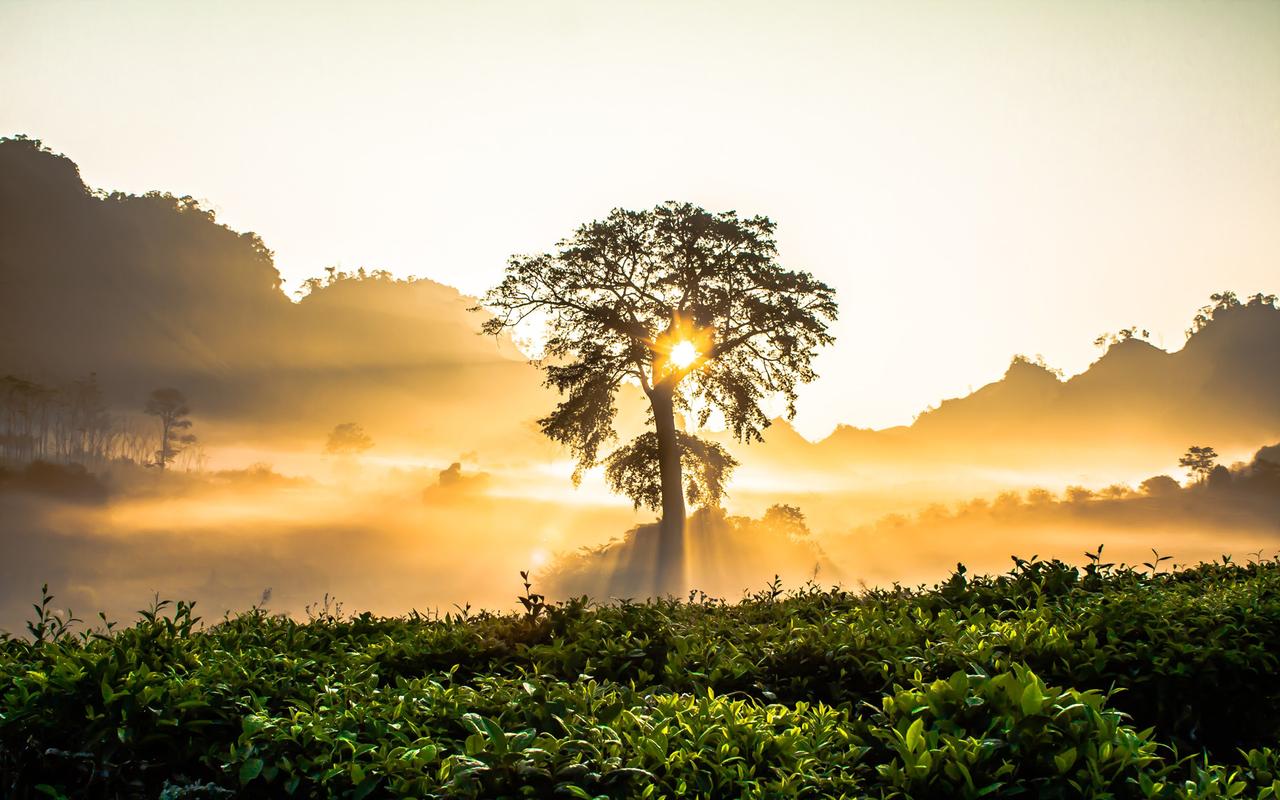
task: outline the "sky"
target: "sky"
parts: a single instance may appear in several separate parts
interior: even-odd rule
[[[0,2],[0,135],[27,133],[76,161],[90,186],[136,192],[157,189],[199,197],[231,227],[261,234],[291,289],[330,265],[428,277],[476,295],[498,280],[510,254],[545,251],[585,220],[673,199],[775,219],[783,264],[811,272],[835,286],[842,306],[834,345],[818,361],[820,380],[802,390],[797,427],[814,438],[840,423],[877,427],[906,423],[927,406],[999,378],[1014,353],[1038,354],[1072,375],[1096,358],[1095,336],[1137,323],[1168,349],[1180,347],[1191,316],[1213,290],[1280,292],[1280,2],[1044,3],[506,3],[218,4]]]

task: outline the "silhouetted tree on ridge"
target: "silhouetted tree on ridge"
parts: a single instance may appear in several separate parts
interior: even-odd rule
[[[795,416],[796,387],[817,377],[811,366],[818,347],[834,342],[826,326],[838,316],[834,290],[805,272],[785,270],[778,264],[773,222],[764,216],[739,218],[734,211],[713,213],[687,203],[668,202],[646,211],[614,210],[604,219],[582,225],[552,253],[511,257],[503,280],[480,301],[496,315],[482,325],[484,333],[497,335],[533,317],[546,323],[548,335],[541,365],[548,384],[566,397],[539,423],[546,436],[568,447],[576,458],[575,482],[586,469],[604,463],[610,485],[640,505],[661,509],[656,588],[658,593],[683,592],[685,501],[716,505],[735,462],[723,448],[680,430],[675,413],[693,413],[701,426],[718,410],[738,441],[760,440],[770,420],[761,404],[769,394],[786,398],[788,416]],[[603,458],[600,450],[615,438],[616,392],[627,382],[638,384],[648,398],[653,429]]]
[[[1209,295],[1211,303],[1201,307],[1193,319],[1191,327],[1185,331],[1188,338],[1206,327],[1219,314],[1243,307],[1253,308],[1260,307],[1267,307],[1276,308],[1280,298],[1275,294],[1257,293],[1248,297],[1246,301],[1242,302],[1234,291],[1226,290]]]
[[[1179,465],[1188,470],[1188,476],[1195,478],[1198,483],[1204,483],[1214,469],[1218,455],[1213,447],[1192,446],[1179,460]]]

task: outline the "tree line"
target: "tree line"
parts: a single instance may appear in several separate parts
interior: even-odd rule
[[[60,385],[48,385],[13,375],[0,376],[0,463],[27,464],[39,461],[55,463],[77,463],[92,467],[122,461],[163,469],[175,465],[187,468],[198,466],[202,456],[191,430],[190,409],[183,392],[169,387],[151,392],[140,415],[112,413],[95,373]]]

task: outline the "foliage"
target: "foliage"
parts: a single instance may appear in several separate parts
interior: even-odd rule
[[[324,450],[325,454],[338,455],[355,455],[371,449],[374,445],[372,438],[364,431],[363,427],[353,421],[336,425],[328,435]]]
[[[639,386],[650,399],[659,440],[633,443],[626,452],[615,453],[615,464],[634,464],[642,454],[654,457],[649,466],[657,472],[660,450],[678,449],[672,460],[662,460],[663,485],[678,499],[685,488],[679,474],[679,462],[711,449],[682,446],[661,436],[674,429],[673,412],[681,410],[695,415],[703,425],[716,410],[739,441],[759,440],[770,421],[763,404],[767,396],[781,396],[794,416],[797,386],[816,377],[811,365],[818,348],[834,341],[826,326],[838,314],[833,289],[807,273],[783,269],[778,262],[773,221],[761,216],[741,218],[733,212],[712,213],[686,203],[669,202],[645,211],[614,210],[604,219],[582,225],[552,253],[511,257],[503,280],[483,297],[482,306],[496,315],[483,324],[484,332],[496,335],[532,319],[546,324],[543,366],[547,384],[565,397],[540,424],[545,435],[571,449],[580,473],[602,461],[602,450],[614,440],[615,396],[624,382]],[[649,504],[649,484],[621,479],[614,484],[640,505]],[[671,358],[672,349],[692,345],[697,357],[686,364]],[[702,481],[701,490],[716,488],[710,481]]]
[[[915,797],[1276,798],[1280,787],[1280,657],[1280,561],[1208,564],[1162,573],[1158,554],[1144,571],[1108,564],[1099,548],[1082,568],[1030,558],[1000,577],[971,576],[962,568],[930,591],[896,587],[857,593],[806,587],[787,593],[775,585],[736,604],[710,599],[596,606],[583,599],[551,605],[525,581],[522,614],[473,613],[393,618],[343,614],[332,605],[303,623],[255,609],[206,627],[188,603],[157,603],[128,628],[104,624],[82,634],[50,617],[43,599],[29,637],[0,639],[0,792],[9,797],[669,797]]]
[[[180,390],[173,388],[161,388],[151,392],[144,408],[146,414],[157,417],[161,425],[160,447],[155,453],[154,465],[162,470],[166,468],[182,450],[196,442],[196,438],[193,434],[180,432],[190,429],[193,424],[189,417],[191,411],[185,396]]]
[[[1122,329],[1115,333],[1105,333],[1096,338],[1092,343],[1098,347],[1106,347],[1128,341],[1132,339],[1148,340],[1150,337],[1150,330],[1139,328],[1136,324],[1129,327]]]
[[[1211,302],[1201,308],[1193,318],[1191,326],[1185,331],[1188,338],[1207,327],[1209,323],[1222,314],[1241,308],[1276,308],[1280,302],[1280,297],[1274,294],[1268,294],[1258,293],[1249,297],[1243,303],[1235,292],[1227,290],[1210,295]]]
[[[1213,447],[1203,446],[1191,446],[1179,460],[1178,464],[1188,470],[1188,476],[1194,478],[1199,482],[1205,482],[1214,469],[1218,455]]]
[[[803,512],[798,506],[787,504],[774,504],[767,509],[763,517],[763,522],[781,533],[796,537],[806,537],[811,534]]]
[[[1036,354],[1034,357],[1023,354],[1018,354],[1013,357],[1010,364],[1010,370],[1020,365],[1025,365],[1037,367],[1055,376],[1060,380],[1064,379],[1064,371],[1060,368],[1056,368],[1049,365],[1042,354]]]
[[[631,499],[637,509],[643,506],[656,510],[662,506],[662,490],[659,473],[653,466],[657,463],[659,446],[657,434],[650,432],[641,435],[627,445],[616,450],[604,460],[606,481],[611,489]],[[713,508],[718,507],[729,477],[739,463],[722,445],[676,430],[675,435],[680,454],[686,497],[689,503]]]
[[[403,278],[398,278],[388,271],[379,269],[371,270],[361,267],[353,272],[341,270],[335,266],[324,267],[325,278],[315,277],[307,278],[302,283],[300,288],[294,292],[295,296],[302,299],[325,288],[344,285],[356,285],[364,283],[387,285],[402,285],[411,284],[419,279],[413,275]]]
[[[144,431],[138,420],[111,414],[95,373],[87,377],[52,386],[13,375],[0,375],[0,461],[25,464],[41,461],[52,463],[79,463],[89,465],[101,465],[116,459],[128,458],[140,463],[150,459],[156,446],[148,432]]]

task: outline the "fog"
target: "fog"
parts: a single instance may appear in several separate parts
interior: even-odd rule
[[[355,458],[315,457],[316,475],[288,476],[262,464],[243,469],[184,473],[118,466],[97,477],[68,467],[8,471],[0,479],[0,628],[18,634],[44,582],[56,596],[56,606],[92,623],[101,610],[110,619],[127,619],[157,598],[196,600],[207,620],[254,606],[301,617],[327,594],[352,611],[449,613],[465,607],[511,611],[522,588],[519,572],[531,571],[534,589],[556,599],[585,593],[600,601],[647,597],[652,569],[653,515],[635,511],[590,479],[575,491],[555,471],[487,472],[457,462],[436,467],[391,467]],[[1201,484],[1182,486],[1168,476],[1141,489],[1119,486],[1012,492],[951,504],[920,504],[915,514],[891,514],[861,525],[818,523],[799,506],[747,516],[727,511],[701,511],[689,518],[689,586],[729,600],[766,588],[776,574],[788,589],[810,582],[851,587],[933,583],[963,561],[971,572],[1004,571],[1012,555],[1079,562],[1104,543],[1106,560],[1136,565],[1152,560],[1152,549],[1183,564],[1230,555],[1238,560],[1274,554],[1280,546],[1280,465],[1280,449],[1273,447]],[[809,497],[833,508],[859,500],[830,491]]]
[[[193,199],[160,193],[136,196],[89,189],[72,161],[26,139],[0,140],[0,403],[0,629],[18,632],[43,583],[81,618],[126,618],[156,597],[197,601],[208,619],[255,605],[299,617],[328,593],[351,610],[448,612],[458,607],[513,609],[525,570],[548,596],[642,597],[650,593],[655,515],[609,493],[599,469],[574,488],[570,455],[542,436],[538,424],[558,399],[512,337],[478,335],[486,314],[453,287],[366,270],[328,270],[289,297],[262,238],[228,229]],[[1005,570],[1010,554],[1074,561],[1104,542],[1108,558],[1140,564],[1154,548],[1183,562],[1280,548],[1280,488],[1266,475],[1280,455],[1260,447],[1280,442],[1280,310],[1273,296],[1222,295],[1189,317],[1188,342],[1177,350],[1158,349],[1133,328],[1100,338],[1098,360],[1069,379],[1036,357],[1013,356],[1003,379],[921,412],[913,424],[879,431],[844,425],[819,442],[805,440],[783,419],[766,428],[764,442],[743,446],[711,422],[700,434],[723,444],[741,464],[722,504],[690,515],[687,585],[731,599],[780,579],[788,586],[913,584],[941,579],[961,560],[974,571]],[[150,407],[157,391],[178,390],[189,426],[168,468],[156,467],[161,421]],[[1192,446],[1215,446],[1224,469],[1193,486],[1176,462]],[[640,390],[625,385],[618,399],[618,431],[623,442],[648,424]],[[1160,473],[1174,478],[1138,487]]]
[[[63,489],[0,488],[0,588],[0,628],[19,631],[27,605],[48,581],[60,608],[70,606],[81,618],[104,610],[112,618],[126,617],[155,597],[197,600],[207,617],[249,608],[270,591],[266,606],[273,611],[303,616],[306,606],[329,592],[350,608],[385,613],[452,610],[452,603],[507,609],[520,589],[519,571],[545,566],[553,553],[594,541],[600,530],[623,530],[635,520],[631,507],[613,502],[566,504],[554,496],[545,500],[496,493],[513,488],[492,477],[466,469],[394,469],[331,464],[343,477],[290,478],[266,468],[193,475],[125,470],[109,474],[110,498],[69,497]]]

